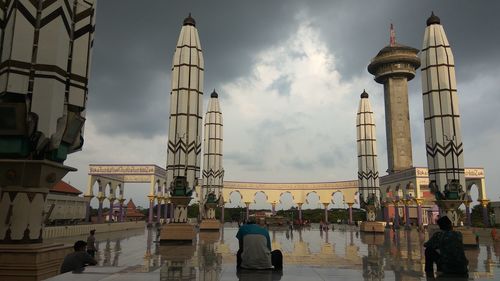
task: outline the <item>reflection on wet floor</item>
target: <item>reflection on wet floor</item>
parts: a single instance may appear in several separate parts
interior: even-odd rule
[[[222,232],[210,232],[200,233],[196,243],[187,245],[160,245],[157,240],[157,229],[147,229],[141,232],[123,233],[115,238],[97,234],[98,246],[97,258],[100,266],[124,267],[123,272],[158,272],[162,281],[172,280],[328,280],[343,277],[358,280],[425,280],[423,242],[428,239],[427,234],[414,231],[388,231],[384,234],[372,234],[360,233],[356,228],[342,225],[328,231],[320,231],[317,226],[303,229],[270,229],[273,249],[281,249],[284,255],[284,272],[262,271],[249,271],[237,272],[235,267],[236,261],[235,255],[238,245],[236,238],[237,227],[227,225]],[[469,260],[470,279],[500,279],[500,274],[494,270],[499,264],[500,244],[482,245],[477,248],[466,248],[466,255]]]

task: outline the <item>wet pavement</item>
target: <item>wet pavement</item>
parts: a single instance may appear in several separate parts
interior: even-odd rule
[[[273,249],[281,249],[284,256],[284,272],[264,271],[236,271],[236,261],[235,254],[239,244],[235,237],[237,230],[237,225],[227,224],[222,232],[200,232],[195,245],[160,245],[157,241],[156,229],[133,230],[124,232],[96,234],[98,267],[90,267],[82,274],[64,274],[52,280],[161,280],[204,280],[208,281],[225,280],[338,280],[345,278],[352,280],[426,280],[424,272],[424,250],[421,245],[428,239],[427,234],[411,230],[388,231],[384,234],[368,234],[359,232],[359,228],[343,225],[335,225],[333,230],[321,231],[314,225],[309,228],[291,230],[284,228],[270,229]],[[470,280],[500,280],[499,262],[500,254],[500,242],[485,241],[477,248],[466,248],[466,255],[469,261]],[[55,241],[71,243],[84,237],[73,237]]]

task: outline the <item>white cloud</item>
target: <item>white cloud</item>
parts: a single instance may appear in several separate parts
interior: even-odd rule
[[[355,128],[355,117],[360,94],[371,79],[367,77],[356,78],[352,81],[343,81],[336,67],[336,57],[328,49],[316,30],[307,22],[303,22],[295,33],[287,40],[274,45],[256,56],[251,77],[243,77],[222,86],[222,108],[224,116],[226,176],[230,179],[264,181],[329,181],[355,178],[356,173]],[[272,87],[277,81],[281,81],[281,87]]]

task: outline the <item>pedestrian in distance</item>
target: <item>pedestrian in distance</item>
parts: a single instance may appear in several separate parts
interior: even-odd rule
[[[95,229],[93,229],[90,231],[90,235],[87,238],[87,253],[94,258],[95,258],[96,249],[95,240]]]

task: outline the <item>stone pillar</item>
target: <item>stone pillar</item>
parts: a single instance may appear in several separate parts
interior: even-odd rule
[[[329,223],[328,214],[328,207],[329,203],[322,203],[324,207],[324,220],[325,224],[328,224]]]
[[[488,210],[489,199],[481,199],[479,200],[478,200],[481,204],[482,209],[483,223],[485,227],[489,227],[490,225]]]
[[[470,203],[473,201],[465,201],[464,203],[466,208],[465,213],[466,211],[466,223],[465,221],[466,226],[471,227],[472,225],[471,220],[471,216]]]
[[[170,209],[170,219],[173,219],[174,217],[174,213],[175,205],[171,199],[170,203],[170,207],[169,205]]]
[[[298,207],[298,215],[299,221],[302,225],[302,207],[303,203],[297,203]]]
[[[346,203],[348,204],[349,216],[349,224],[352,225],[353,223],[353,212],[352,207],[354,203]]]
[[[171,200],[175,202],[174,216],[173,221],[175,224],[179,223],[183,224],[188,222],[188,216],[187,212],[188,210],[188,205],[191,200],[191,197],[187,196],[176,196],[171,198]]]
[[[90,203],[92,199],[95,196],[90,195],[86,195],[84,196],[86,203],[86,212],[85,221],[87,222],[91,222],[91,207]]]
[[[164,214],[165,224],[167,219],[168,217],[168,211],[169,207],[167,198],[165,198],[164,201]]]
[[[153,221],[153,209],[154,205],[155,197],[154,195],[150,195],[148,196],[149,200],[149,205],[148,222],[148,226],[151,226]]]
[[[46,215],[45,210],[46,199],[50,189],[69,171],[74,171],[75,169],[45,160],[18,160],[0,159],[0,244],[29,244],[42,242],[43,226]],[[10,263],[0,251],[0,264],[0,272],[3,272],[3,262]]]
[[[390,228],[390,220],[389,209],[390,205],[389,207],[389,202],[386,202],[384,205],[384,218],[386,222],[386,228]]]
[[[422,206],[424,199],[420,198],[416,198],[415,201],[415,202],[417,206],[417,221],[418,227],[422,227],[423,226],[422,213]]]
[[[206,219],[211,220],[215,220],[216,217],[215,210],[217,206],[217,203],[206,203],[205,205]]]
[[[447,216],[452,222],[453,226],[458,226],[458,222],[459,220],[457,210],[462,203],[464,203],[464,201],[460,200],[453,200],[448,199],[444,200],[437,200],[436,203],[439,207],[439,212],[440,216]]]
[[[157,198],[157,218],[156,223],[159,224],[160,224],[161,216],[161,204],[163,200],[163,197],[160,195],[158,195]]]
[[[114,202],[115,198],[113,197],[109,197],[111,198],[108,198],[110,202],[110,208],[108,214],[108,223],[111,223],[113,220],[113,216]]]
[[[271,203],[272,209],[272,214],[273,216],[276,215],[276,203],[274,202]]]
[[[394,227],[395,229],[399,229],[400,225],[399,208],[399,202],[397,201],[395,201],[394,204],[395,213],[394,218]]]
[[[433,213],[432,209],[428,209],[430,210],[427,210],[427,214],[428,222],[429,225],[434,224],[435,224],[433,217]]]
[[[405,229],[411,229],[410,220],[409,211],[409,207],[411,200],[407,199],[405,200],[404,201],[405,224]]]
[[[410,263],[413,259],[412,257],[413,255],[411,239],[411,231],[405,231],[406,240],[407,244],[406,243],[407,253],[407,258]],[[408,265],[410,265],[409,267],[412,265],[410,264]]]
[[[221,219],[221,221],[222,226],[225,222],[225,218],[224,216],[225,208],[224,210],[225,206],[225,204],[226,203],[222,202],[221,211],[221,217],[220,221]]]
[[[97,223],[103,223],[103,202],[105,198],[106,197],[98,197],[99,202],[98,211]]]
[[[251,202],[245,202],[246,208],[246,221],[250,220],[249,219],[249,207]]]
[[[125,199],[121,198],[120,200],[119,198],[119,220],[117,221],[121,222],[124,222],[124,209],[123,207]]]

